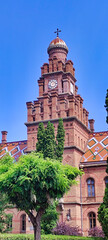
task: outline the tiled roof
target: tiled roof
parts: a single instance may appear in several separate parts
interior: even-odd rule
[[[18,158],[23,154],[24,154],[24,153],[27,148],[27,140],[23,141],[9,142],[2,144],[1,142],[0,147],[0,158],[4,156],[7,152],[17,161]]]
[[[90,137],[86,148],[85,153],[82,158],[81,162],[99,162],[107,159],[108,155],[108,131],[104,132],[98,132],[94,133],[96,132],[90,134]]]

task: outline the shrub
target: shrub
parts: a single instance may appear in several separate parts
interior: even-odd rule
[[[100,237],[104,238],[105,237],[104,233],[102,229],[98,227],[95,227],[93,228],[88,231],[88,235],[91,236],[96,237]]]
[[[81,231],[81,230],[78,226],[74,227],[69,227],[71,226],[64,224],[66,223],[58,223],[57,226],[51,231],[56,235],[62,235],[77,236],[82,236]]]
[[[45,212],[41,218],[41,234],[51,234],[52,229],[56,226],[58,218],[58,213],[56,209],[56,206],[58,202],[54,201],[53,203],[49,205],[47,209],[46,208]]]

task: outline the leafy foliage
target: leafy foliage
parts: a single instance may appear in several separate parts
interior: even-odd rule
[[[37,140],[38,140],[36,144],[36,148],[37,152],[42,152],[43,154],[44,150],[44,145],[45,131],[43,123],[41,123],[43,122],[39,123],[37,136]]]
[[[89,236],[98,237],[104,238],[105,236],[101,228],[97,227],[93,227],[95,228],[91,228],[88,232],[88,234]]]
[[[11,231],[11,228],[9,226],[12,219],[12,215],[11,214],[7,214],[6,215],[5,210],[8,208],[12,206],[9,206],[8,198],[5,192],[4,190],[4,192],[0,191],[0,232],[4,232]],[[6,155],[5,158],[1,158],[0,161],[0,175],[3,175],[1,174],[7,172],[9,166],[11,166],[12,161],[13,163],[13,158],[12,158],[8,155]]]
[[[45,134],[44,145],[44,153],[43,151],[44,158],[49,157],[50,159],[54,159],[55,155],[55,141],[54,128],[53,124],[50,122],[48,122],[47,127],[45,130]]]
[[[61,161],[62,161],[62,159],[64,148],[65,134],[65,132],[63,124],[63,119],[60,118],[59,121],[57,134],[56,138],[58,143],[56,149],[56,158]]]
[[[43,160],[42,154],[38,153],[30,153],[32,154],[23,155],[20,157],[18,162],[13,164],[13,159],[8,155],[3,158],[2,159],[0,167],[0,191],[5,192],[8,196],[9,202],[16,205],[19,210],[25,210],[29,217],[33,225],[35,234],[40,234],[40,220],[43,213],[50,203],[52,199],[61,198],[70,188],[70,187],[74,182],[74,180],[77,176],[82,174],[81,171],[68,165],[63,165],[59,161],[55,160],[51,160],[47,158],[47,162],[44,158]],[[40,235],[34,238],[40,240]],[[36,214],[31,210],[36,210],[37,214]]]
[[[46,209],[44,214],[43,215],[41,219],[41,226],[42,232],[44,232],[46,234],[51,234],[51,230],[55,227],[58,219],[58,212],[56,210],[57,201],[54,201],[53,203],[49,205],[47,209]]]
[[[59,119],[59,121],[57,133],[56,139],[55,141],[54,127],[52,123],[50,122],[48,122],[46,130],[44,127],[43,123],[39,123],[38,131],[37,136],[37,141],[38,139],[36,146],[36,152],[42,152],[45,159],[48,157],[51,159],[56,159],[60,161],[62,161],[63,154],[64,148],[65,133],[63,125],[63,120],[61,119]]]
[[[82,234],[81,235],[81,230],[78,226],[74,227],[69,227],[71,226],[64,224],[66,223],[58,223],[56,227],[54,228],[52,232],[56,235],[62,235],[77,236],[81,236]]]
[[[108,184],[106,185],[105,194],[103,200],[103,202],[100,206],[98,210],[98,219],[101,224],[103,231],[106,237],[108,237]],[[108,115],[108,90],[108,88],[107,91],[105,103],[105,107]],[[106,172],[108,175],[108,157],[107,160],[107,165]],[[106,117],[106,121],[108,124],[108,116]]]
[[[10,226],[10,222],[12,221],[12,214],[6,214],[5,212],[6,208],[7,208],[9,207],[8,202],[8,200],[6,194],[0,193],[0,232],[8,232],[12,230]]]

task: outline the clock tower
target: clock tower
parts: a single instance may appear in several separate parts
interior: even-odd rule
[[[43,122],[45,127],[47,126],[47,122],[50,121],[53,123],[55,130],[55,134],[56,136],[58,123],[59,118],[63,118],[64,127],[65,131],[65,141],[63,159],[63,163],[78,167],[79,167],[80,161],[83,154],[89,138],[88,119],[88,112],[83,106],[83,100],[81,96],[77,93],[78,89],[76,82],[75,73],[75,69],[71,60],[67,60],[68,48],[65,42],[59,38],[58,33],[57,36],[48,46],[47,52],[49,56],[48,63],[44,63],[41,69],[41,76],[38,81],[39,89],[39,95],[38,99],[33,102],[27,102],[27,122],[25,123],[27,127],[27,152],[29,152],[36,149],[37,136],[38,126],[40,122]],[[65,207],[59,209],[60,213],[60,221],[66,221],[68,212],[71,215],[73,211],[73,217],[71,220],[72,225],[80,225],[80,220],[78,214],[80,211],[80,189],[79,185],[77,186],[73,186],[67,195],[64,196],[63,201],[63,206]]]

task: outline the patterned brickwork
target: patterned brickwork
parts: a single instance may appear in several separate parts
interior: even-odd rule
[[[90,136],[86,149],[85,154],[84,154],[82,159],[81,162],[96,162],[106,160],[108,156],[108,131],[104,132],[91,133]]]
[[[8,152],[15,160],[16,161],[17,161],[19,157],[23,154],[24,154],[24,153],[27,148],[27,142],[26,140],[24,141],[10,142],[10,143],[8,142],[4,144],[0,144],[0,158],[7,154]]]

